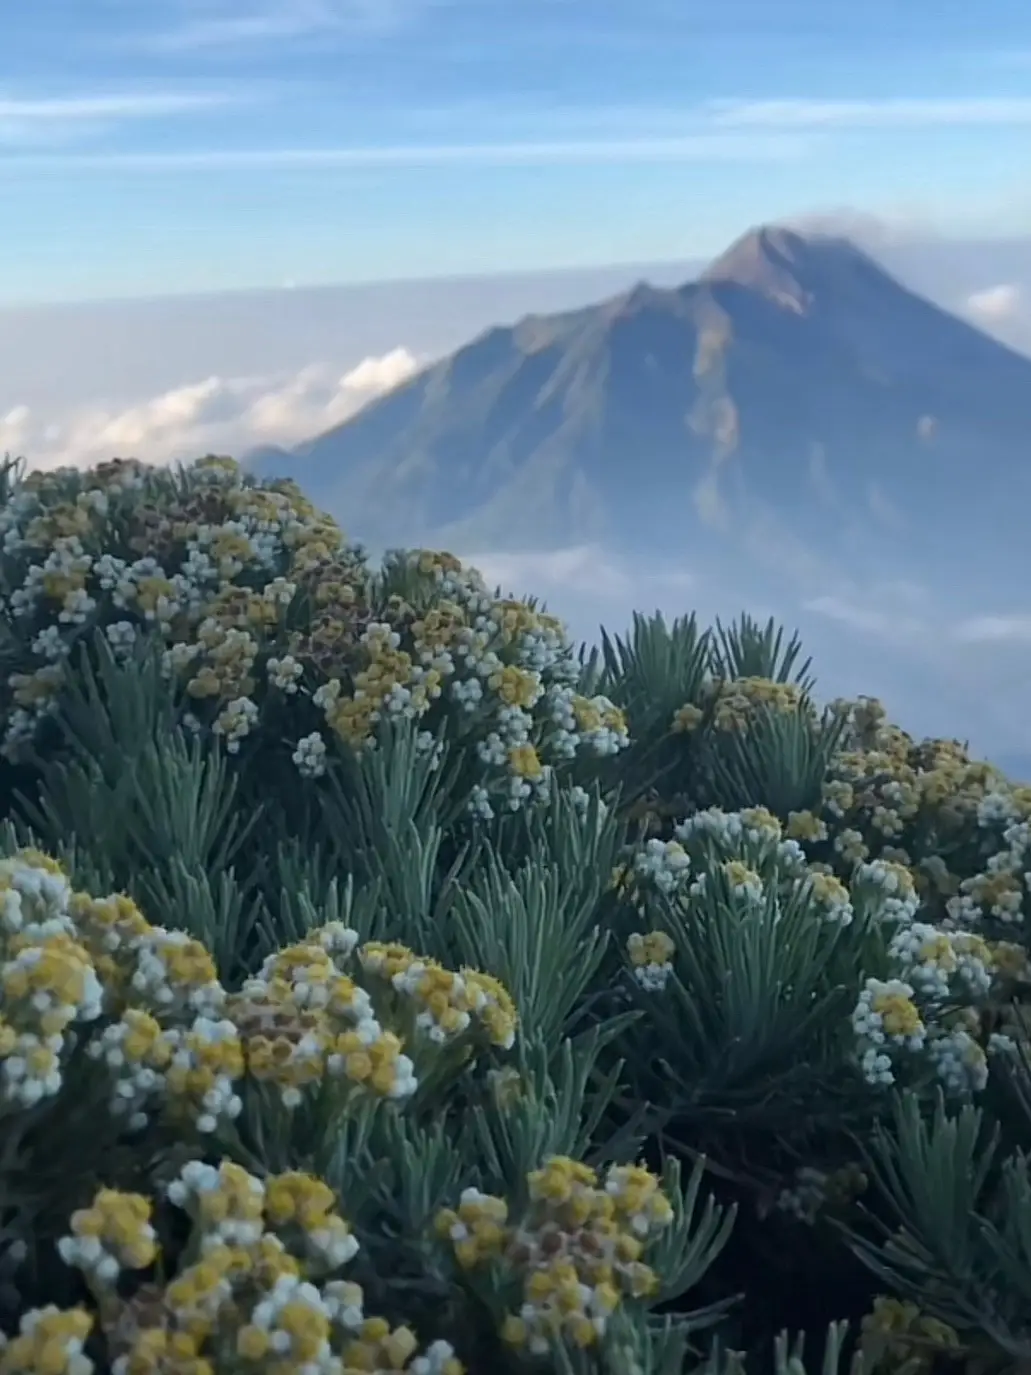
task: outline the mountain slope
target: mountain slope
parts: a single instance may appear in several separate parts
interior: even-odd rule
[[[749,232],[695,282],[667,291],[643,285],[598,306],[491,330],[337,427],[289,452],[265,451],[251,458],[259,472],[294,476],[354,534],[372,544],[444,539],[461,548],[538,548],[604,539],[631,549],[641,542],[709,551],[732,544],[768,561],[852,550],[873,567],[902,541],[923,559],[948,563],[966,521],[997,541],[1023,534],[1017,507],[1030,493],[1027,438],[1031,433],[1031,362],[910,292],[848,241],[764,228]]]

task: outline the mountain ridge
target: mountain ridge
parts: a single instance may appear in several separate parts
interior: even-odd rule
[[[287,451],[260,451],[250,462],[262,474],[292,475],[371,544],[444,540],[467,547],[543,547],[593,540],[677,539],[677,518],[700,547],[782,505],[785,487],[811,518],[845,519],[847,540],[880,544],[907,525],[906,509],[928,496],[966,502],[978,491],[1004,523],[1013,516],[1004,489],[1031,426],[1031,361],[912,292],[847,239],[762,225],[739,238],[695,280],[671,289],[641,283],[599,304],[493,327],[366,407],[350,420]],[[682,511],[674,519],[666,496],[676,485]]]

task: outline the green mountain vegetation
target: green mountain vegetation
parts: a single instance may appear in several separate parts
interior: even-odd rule
[[[870,698],[825,702],[798,639],[746,617],[729,626],[645,617],[583,656],[554,617],[497,591],[448,553],[412,548],[375,565],[292,483],[257,481],[228,460],[209,458],[178,472],[118,460],[87,472],[5,473],[0,499],[0,806],[0,1375],[383,1375],[682,1375],[1018,1372],[1031,1358],[1031,1032],[1031,793],[951,741],[912,739]]]

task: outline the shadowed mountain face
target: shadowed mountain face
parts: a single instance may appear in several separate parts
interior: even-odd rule
[[[1031,676],[1028,515],[1031,510],[1031,361],[912,293],[846,240],[761,228],[746,235],[696,281],[672,290],[643,285],[597,306],[490,330],[335,429],[292,450],[259,452],[250,460],[262,475],[290,476],[372,551],[391,544],[451,547],[515,591],[541,593],[581,636],[625,624],[631,607],[697,610],[703,621],[745,609],[798,626],[833,691],[880,693],[919,731],[973,738],[1023,775],[1031,768],[1031,734],[1026,707]]]
[[[765,228],[748,233],[695,282],[668,291],[643,286],[591,308],[493,329],[332,430],[286,453],[273,449],[250,456],[260,473],[292,476],[367,544],[441,541],[466,549],[542,548],[601,540],[628,551],[641,546],[737,552],[764,565],[811,564],[814,578],[825,557],[857,561],[870,571],[901,552],[942,574],[986,547],[1024,534],[1031,467],[1026,455],[1031,425],[1031,362],[905,289],[849,241]]]

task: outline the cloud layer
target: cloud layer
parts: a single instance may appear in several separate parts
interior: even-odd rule
[[[289,170],[407,168],[455,166],[524,166],[720,162],[766,163],[804,157],[812,145],[804,135],[771,133],[762,135],[703,130],[670,137],[548,139],[511,141],[485,139],[475,142],[384,143],[305,147],[251,147],[133,152],[29,153],[0,160],[0,171],[83,169],[162,174],[170,172],[216,172],[234,170]]]
[[[428,138],[410,142],[391,138],[384,127],[382,141],[358,136],[353,143],[291,143],[284,130],[283,88],[267,83],[240,90],[74,91],[60,95],[0,99],[0,144],[23,153],[0,161],[0,170],[81,168],[149,172],[481,165],[503,167],[517,165],[771,161],[806,157],[840,132],[956,128],[1021,129],[1031,124],[1031,98],[979,96],[939,99],[906,96],[858,99],[711,99],[670,108],[668,104],[568,106],[558,101],[548,112],[543,136],[540,109],[483,104],[472,119],[462,102],[434,111],[405,110],[409,125],[477,131],[477,140]],[[165,53],[254,43],[281,43],[288,38],[353,29],[391,29],[399,5],[360,3],[337,5],[314,0],[309,4],[284,4],[252,12],[208,16],[148,37],[148,43]],[[38,151],[76,137],[144,120],[154,122],[236,105],[245,94],[247,103],[261,109],[263,133],[213,137],[209,128],[201,145],[171,146],[167,137],[148,147],[101,147],[79,151]],[[279,111],[271,127],[266,118]]]
[[[883,698],[894,720],[913,732],[970,740],[973,750],[996,759],[1031,755],[1031,733],[1026,714],[1026,683],[1031,680],[1031,613],[1023,609],[999,610],[958,621],[944,602],[916,581],[855,588],[851,595],[806,596],[800,581],[794,596],[780,597],[776,606],[765,604],[763,587],[742,581],[741,564],[729,553],[721,566],[659,563],[645,554],[630,561],[597,544],[564,549],[499,555],[477,550],[456,551],[482,571],[489,583],[543,599],[569,626],[575,637],[595,644],[599,626],[622,633],[635,611],[660,611],[668,618],[694,611],[701,626],[732,619],[744,609],[763,621],[768,617],[801,634],[805,652],[812,655],[822,699],[865,693]]]
[[[367,358],[342,374],[323,365],[312,365],[291,376],[247,378],[211,376],[126,405],[100,404],[63,413],[40,414],[19,403],[0,413],[0,453],[23,454],[34,467],[85,466],[118,454],[157,464],[191,458],[207,452],[242,452],[261,444],[291,445],[342,423],[371,400],[403,382],[418,369],[419,361],[401,346],[381,356]]]

